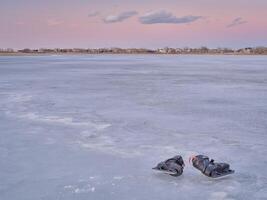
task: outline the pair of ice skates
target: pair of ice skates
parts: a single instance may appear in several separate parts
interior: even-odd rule
[[[189,158],[189,163],[192,163],[193,167],[194,167],[200,171],[205,175],[212,178],[218,178],[224,176],[235,173],[233,172],[235,171],[230,169],[230,165],[226,163],[218,163],[213,161],[215,160],[211,159],[210,161],[209,157],[202,155],[196,155],[198,156],[193,156]],[[152,169],[160,171],[168,174],[172,176],[180,176],[183,172],[183,170],[185,166],[182,156],[178,155],[159,163],[156,167],[152,168]]]

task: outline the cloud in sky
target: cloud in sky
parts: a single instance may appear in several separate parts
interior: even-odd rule
[[[235,18],[230,24],[225,27],[229,28],[234,27],[239,25],[247,23],[247,21],[246,21],[240,17],[236,18]]]
[[[94,17],[99,15],[100,13],[97,11],[91,11],[90,13],[89,11],[88,17]]]
[[[202,18],[204,17],[200,16],[196,16],[188,15],[190,16],[177,17],[170,12],[163,10],[159,10],[161,11],[154,11],[146,13],[143,15],[139,17],[139,21],[143,24],[155,24],[162,23],[177,24],[190,23]]]
[[[18,21],[14,24],[19,25],[24,25],[26,23],[22,21]]]
[[[117,15],[111,15],[107,16],[103,19],[104,23],[112,23],[121,22],[133,16],[138,14],[138,12],[136,11],[125,11],[127,12],[123,12]]]
[[[60,25],[64,22],[62,20],[54,19],[48,19],[46,22],[48,26],[55,26]]]

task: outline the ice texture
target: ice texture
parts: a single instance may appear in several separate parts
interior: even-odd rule
[[[267,56],[182,56],[136,55],[87,55],[85,56],[22,56],[0,57],[0,200],[36,200],[40,199],[51,200],[59,199],[70,200],[76,199],[81,200],[95,199],[100,200],[138,200],[217,199],[221,200],[240,199],[267,199]],[[204,176],[188,164],[188,157],[193,154],[204,154],[218,161],[228,162],[237,173],[226,178],[214,180]],[[174,177],[164,174],[159,174],[151,170],[157,163],[178,154],[182,155],[187,163],[182,177]]]

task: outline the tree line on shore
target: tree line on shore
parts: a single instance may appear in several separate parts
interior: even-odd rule
[[[83,48],[56,48],[52,49],[48,48],[32,49],[27,48],[23,49],[15,50],[11,48],[0,49],[0,53],[6,53],[13,54],[11,53],[38,54],[62,54],[66,53],[89,54],[248,54],[263,55],[267,55],[267,47],[248,47],[239,49],[223,48],[209,48],[205,47],[195,48],[187,48],[189,47],[181,48],[172,48],[166,47],[164,48],[155,49],[135,48],[99,48],[95,49],[87,48],[89,49]]]

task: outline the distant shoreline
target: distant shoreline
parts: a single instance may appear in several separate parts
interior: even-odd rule
[[[267,56],[267,54],[257,54],[239,53],[22,53],[18,52],[10,53],[6,53],[0,52],[0,56],[59,56],[68,55],[72,56],[79,55],[168,55],[172,56],[191,55],[197,55],[201,56],[205,55],[216,56],[223,56],[227,55],[232,56]]]
[[[194,48],[187,48],[189,47],[181,48],[172,48],[167,47],[163,48],[154,49],[138,48],[99,48],[95,49],[87,48],[47,48],[31,49],[27,48],[23,49],[15,50],[11,48],[3,49],[0,48],[0,55],[20,56],[31,55],[29,56],[40,55],[267,55],[267,47],[248,47],[239,49],[223,48],[217,48],[211,49],[206,47]]]

